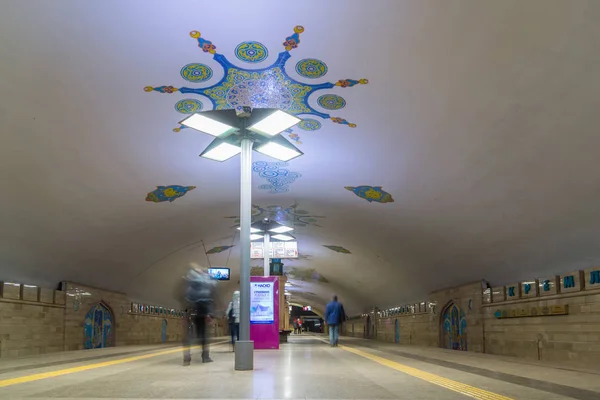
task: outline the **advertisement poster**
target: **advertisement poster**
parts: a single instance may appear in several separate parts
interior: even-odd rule
[[[274,323],[274,282],[250,282],[251,287],[250,300],[251,305],[250,316],[250,320],[251,324],[270,324]]]
[[[269,258],[298,258],[298,254],[297,241],[289,241],[287,242],[270,242],[269,254]],[[251,242],[251,259],[257,259],[264,258],[264,246],[263,242]]]

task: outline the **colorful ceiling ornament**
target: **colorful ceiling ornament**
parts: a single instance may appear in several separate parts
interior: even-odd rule
[[[206,254],[217,254],[225,251],[234,247],[235,246],[231,245],[229,246],[220,246],[214,247],[207,251]]]
[[[339,246],[331,245],[323,245],[323,247],[325,247],[333,251],[344,254],[351,254],[351,252],[343,247]]]
[[[297,127],[306,131],[312,131],[320,129],[322,125],[320,122],[314,119],[306,118],[308,119],[303,119],[301,122],[296,125]]]
[[[294,133],[290,133],[288,136],[292,142],[293,141],[296,144],[300,145],[303,143],[300,140],[300,139],[299,135]]]
[[[327,283],[329,282],[327,278],[320,274],[313,268],[304,268],[292,267],[287,274],[288,275],[293,277],[298,280],[303,281],[310,281],[323,283]]]
[[[311,115],[330,120],[335,123],[355,127],[357,126],[343,118],[331,116],[312,107],[308,102],[309,96],[316,92],[331,89],[335,87],[346,88],[368,83],[368,79],[342,79],[337,81],[314,84],[299,82],[288,75],[285,68],[286,64],[291,57],[290,51],[298,47],[300,43],[300,36],[304,31],[303,26],[295,26],[293,35],[286,37],[283,45],[285,50],[280,52],[273,64],[265,68],[248,69],[234,65],[222,54],[217,53],[217,48],[211,41],[204,39],[198,31],[190,31],[190,36],[195,39],[204,53],[212,54],[214,59],[224,69],[223,78],[212,85],[205,87],[148,86],[143,89],[147,92],[174,93],[201,95],[209,99],[214,109],[240,109],[245,106],[278,108],[293,114]],[[267,59],[269,50],[259,42],[245,41],[236,47],[235,54],[238,59],[247,63],[258,63]],[[199,63],[186,64],[179,73],[186,81],[197,84],[210,80],[214,74],[209,66]],[[310,79],[319,78],[327,74],[327,67],[324,62],[314,59],[302,59],[296,65],[296,72],[302,77]],[[337,110],[345,106],[345,100],[338,95],[326,94],[319,103],[325,110]],[[184,103],[175,109],[181,112],[202,108],[200,102],[194,106],[190,103]],[[186,127],[180,126],[173,130],[178,131]],[[311,126],[320,126],[320,122]]]
[[[258,63],[264,61],[268,56],[268,50],[263,44],[256,42],[251,41],[247,41],[240,44],[236,47],[235,52],[236,57],[240,60],[245,62],[252,63]]]
[[[183,196],[188,192],[195,189],[197,186],[190,186],[171,185],[167,186],[157,186],[155,190],[148,193],[145,200],[149,202],[153,202],[158,203],[167,201],[172,202],[177,199]]]
[[[252,171],[258,173],[259,177],[266,179],[268,184],[259,185],[259,189],[264,190],[269,190],[269,192],[274,194],[279,193],[285,193],[291,190],[289,186],[302,176],[300,173],[290,171],[284,167],[290,165],[286,162],[269,162],[259,161],[252,164]]]
[[[256,222],[267,218],[271,220],[276,221],[285,225],[296,227],[305,227],[309,225],[319,227],[321,226],[317,224],[319,218],[320,219],[326,218],[323,216],[311,215],[308,211],[299,209],[297,204],[287,207],[285,207],[274,205],[263,207],[256,205],[252,205],[252,222]],[[235,223],[239,224],[239,216],[231,216],[226,218],[231,219],[235,219]]]
[[[374,202],[385,203],[394,202],[391,194],[383,190],[381,186],[375,186],[377,187],[369,186],[360,186],[356,187],[346,186],[345,189],[353,192],[357,196],[371,202],[376,201]]]

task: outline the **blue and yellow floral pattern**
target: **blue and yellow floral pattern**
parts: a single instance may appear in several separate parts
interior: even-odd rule
[[[214,247],[207,251],[206,254],[210,255],[211,254],[217,254],[225,251],[235,246],[231,245],[228,245],[230,246],[220,246]]]
[[[148,193],[145,200],[149,202],[155,202],[155,203],[168,201],[172,202],[177,199],[184,196],[188,192],[195,189],[197,187],[193,186],[169,185],[171,186],[157,186],[155,190]]]
[[[290,51],[300,46],[300,36],[304,31],[303,26],[296,26],[292,35],[287,37],[283,44],[285,49],[269,67],[256,69],[248,69],[234,65],[222,54],[217,53],[217,47],[210,41],[202,37],[199,31],[190,31],[190,36],[195,39],[203,52],[213,55],[214,60],[223,67],[223,77],[213,85],[205,87],[176,87],[169,85],[144,87],[144,91],[172,94],[178,93],[205,96],[210,99],[213,109],[239,109],[244,106],[256,107],[273,107],[298,115],[310,115],[351,127],[357,126],[340,117],[335,117],[314,108],[308,103],[308,99],[314,92],[339,87],[344,88],[367,83],[366,79],[355,80],[347,78],[332,82],[313,84],[299,82],[287,75],[285,67],[291,56]],[[255,63],[265,60],[268,55],[267,48],[258,42],[244,42],[236,48],[235,55],[243,61]],[[194,63],[182,67],[181,76],[186,80],[193,83],[201,83],[210,79],[213,75],[212,69],[204,64]],[[328,70],[324,62],[312,59],[305,59],[296,64],[297,70],[301,76],[312,78],[323,76]],[[327,110],[342,109],[346,102],[340,96],[326,95],[322,107]],[[178,127],[173,130],[177,132],[183,128]]]
[[[329,110],[337,110],[342,108],[346,106],[346,102],[341,96],[330,94],[320,96],[317,100],[317,103],[322,107]]]
[[[198,63],[193,63],[185,66],[181,69],[180,73],[183,78],[188,81],[197,83],[207,81],[212,77],[213,73],[212,69],[206,65]]]
[[[303,59],[296,64],[296,72],[301,76],[308,78],[314,79],[322,77],[326,74],[328,69],[326,64],[320,60],[314,59]]]
[[[353,192],[357,196],[371,202],[375,201],[376,202],[383,203],[394,202],[391,194],[383,190],[381,186],[375,186],[377,187],[363,185],[356,187],[346,186],[345,189]]]
[[[203,109],[203,104],[199,100],[193,99],[184,99],[179,101],[175,105],[175,109],[179,112],[185,114],[190,114],[198,112]]]
[[[251,41],[247,41],[240,44],[236,47],[235,52],[236,57],[242,61],[250,63],[258,63],[267,59],[268,55],[268,51],[266,47],[262,44],[258,42]]]
[[[320,129],[322,126],[321,122],[318,121],[314,119],[303,119],[301,122],[296,125],[299,128],[308,131],[312,131]]]

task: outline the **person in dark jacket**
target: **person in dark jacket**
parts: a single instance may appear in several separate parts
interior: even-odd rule
[[[211,280],[208,274],[204,271],[200,269],[190,269],[186,276],[182,280],[178,288],[179,297],[183,307],[187,309],[186,318],[184,318],[184,326],[186,334],[184,334],[184,355],[183,366],[190,366],[191,358],[190,346],[193,340],[199,337],[202,347],[202,363],[212,362],[209,356],[209,351],[207,326],[211,319],[213,305],[214,301],[215,281]],[[196,338],[194,337],[193,326],[196,328]]]
[[[341,324],[345,321],[346,317],[344,309],[342,304],[338,300],[337,295],[334,295],[332,301],[327,304],[325,311],[325,320],[327,324],[329,329],[330,344],[333,348],[338,345],[339,337],[339,331]]]

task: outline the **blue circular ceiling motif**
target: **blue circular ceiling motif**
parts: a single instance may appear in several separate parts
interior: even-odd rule
[[[303,59],[296,64],[296,72],[300,75],[304,77],[313,79],[321,77],[326,74],[328,69],[325,63],[319,60],[313,59]]]
[[[346,102],[341,96],[330,94],[326,94],[328,95],[323,95],[319,97],[317,101],[320,106],[328,110],[338,110],[346,106]]]
[[[320,129],[322,125],[319,121],[312,119],[304,119],[296,126],[299,128],[308,131],[312,131]]]
[[[251,41],[247,41],[240,44],[236,47],[235,52],[236,57],[242,61],[250,63],[258,63],[265,60],[268,56],[268,51],[266,47],[262,44],[258,42]]]
[[[198,63],[192,63],[188,64],[181,69],[181,76],[186,80],[190,82],[203,82],[208,80],[212,77],[213,73],[212,69],[206,65]]]
[[[185,99],[178,101],[175,105],[175,109],[179,112],[185,114],[190,114],[198,112],[203,109],[203,104],[199,101],[195,99]]]

